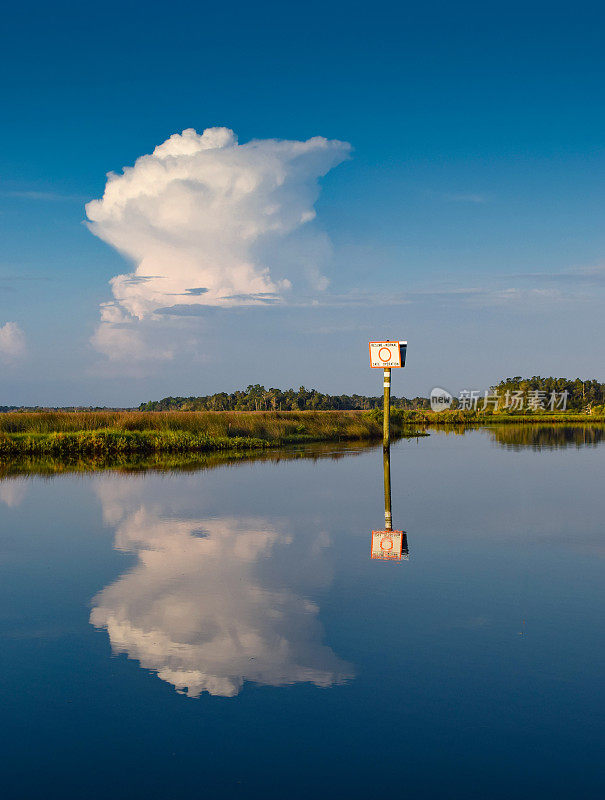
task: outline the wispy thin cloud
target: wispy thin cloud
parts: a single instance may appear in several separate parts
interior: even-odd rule
[[[524,280],[548,283],[555,283],[602,286],[605,285],[605,266],[594,266],[592,267],[580,267],[558,272],[543,272],[521,273],[512,277]]]
[[[461,192],[459,193],[446,193],[442,194],[442,198],[447,202],[456,203],[482,204],[490,202],[490,197],[486,194],[468,192],[470,193]]]
[[[439,287],[413,290],[407,293],[405,299],[409,303],[436,303],[479,308],[525,306],[529,307],[533,304],[540,304],[558,302],[565,297],[558,289],[515,287],[517,286],[500,287],[493,285],[484,285],[485,286]]]
[[[46,275],[45,276],[33,275],[18,275],[10,274],[8,275],[0,275],[0,282],[17,282],[40,281],[50,281],[55,279],[54,276],[50,276]]]
[[[61,201],[85,202],[88,198],[84,196],[58,193],[59,192],[34,190],[0,190],[0,197],[39,201],[48,201],[52,202]]]
[[[280,301],[282,299],[279,294],[270,292],[261,292],[257,293],[237,293],[223,296],[220,299],[224,300],[239,301],[247,303],[248,302],[255,304],[275,303]]]
[[[432,189],[425,189],[422,194],[428,198],[439,202],[467,204],[484,204],[493,201],[493,196],[489,193],[481,191],[472,191],[468,190],[454,191],[448,191]]]
[[[315,327],[304,331],[308,334],[321,335],[330,335],[348,333],[357,333],[361,331],[370,331],[375,329],[375,324],[369,324],[361,323],[359,324],[325,325],[326,326]]]

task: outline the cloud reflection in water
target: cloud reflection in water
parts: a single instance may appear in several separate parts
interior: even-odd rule
[[[246,680],[275,687],[306,681],[325,688],[353,677],[353,669],[324,644],[318,606],[283,583],[300,555],[292,545],[292,536],[262,518],[173,518],[163,515],[155,502],[128,511],[126,499],[112,494],[105,485],[103,492],[105,517],[117,525],[115,548],[136,553],[139,559],[133,569],[95,596],[90,620],[94,626],[107,629],[114,652],[125,653],[192,698],[204,693],[229,697],[237,695]],[[303,586],[310,564],[326,558],[321,537],[310,542],[302,573],[297,573],[297,589]],[[292,561],[285,573],[265,568],[279,548],[279,562]],[[316,563],[315,576],[322,573],[322,564]]]

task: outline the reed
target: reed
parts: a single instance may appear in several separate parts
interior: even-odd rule
[[[294,442],[318,441],[375,440],[382,436],[381,415],[372,412],[350,411],[290,412],[149,412],[131,411],[119,412],[13,412],[0,414],[0,459],[7,459],[18,455],[71,457],[100,454],[136,454],[202,452],[226,450],[256,449]],[[400,435],[405,431],[405,423],[400,414],[394,413],[393,434]]]
[[[504,425],[508,424],[523,425],[543,425],[572,424],[586,425],[601,424],[605,423],[605,415],[601,413],[593,413],[589,414],[576,412],[559,413],[553,412],[529,412],[521,414],[502,412],[495,413],[454,409],[437,412],[426,410],[399,410],[393,409],[391,414],[397,414],[400,419],[400,424],[435,426]]]

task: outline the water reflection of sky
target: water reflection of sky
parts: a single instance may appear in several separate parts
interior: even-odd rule
[[[575,434],[541,431],[520,439],[508,427],[498,441],[491,430],[473,430],[457,435],[438,431],[423,439],[395,443],[391,455],[393,528],[408,532],[410,562],[389,563],[369,559],[369,533],[385,525],[383,459],[380,447],[338,460],[297,458],[188,472],[102,473],[0,479],[0,618],[3,787],[10,798],[45,798],[50,786],[63,797],[129,797],[298,798],[344,794],[356,800],[380,794],[475,799],[602,797],[601,742],[605,734],[602,611],[605,600],[602,478],[605,447]],[[384,768],[384,743],[403,748],[403,769]]]
[[[94,597],[91,624],[107,629],[114,652],[125,653],[192,698],[205,691],[212,695],[231,696],[238,694],[245,680],[272,686],[308,682],[324,688],[353,677],[353,669],[323,644],[324,632],[318,619],[319,607],[299,590],[305,583],[305,573],[319,574],[329,540],[325,533],[316,532],[307,543],[311,557],[299,562],[287,522],[275,523],[261,517],[179,517],[151,490],[129,494],[111,480],[100,483],[97,489],[107,518],[116,526],[115,548],[136,553],[137,565]],[[290,570],[300,568],[298,593],[283,583],[283,560],[291,561]],[[267,559],[281,549],[280,571],[265,569],[261,577],[257,568],[260,560]]]
[[[22,504],[25,498],[27,489],[27,480],[24,478],[11,478],[0,481],[0,502],[10,508],[16,508]]]

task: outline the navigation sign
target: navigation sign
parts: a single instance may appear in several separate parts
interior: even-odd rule
[[[403,367],[405,364],[405,358],[407,342],[403,341],[384,341],[380,342],[369,342],[370,362],[371,368],[383,368],[381,369]]]
[[[372,531],[371,546],[371,558],[383,560],[401,560],[403,549],[404,535],[403,531]],[[407,557],[407,549],[406,553],[403,557]]]

